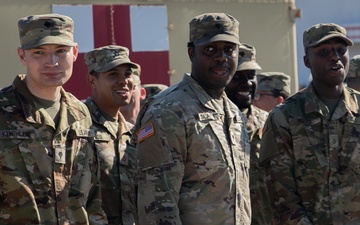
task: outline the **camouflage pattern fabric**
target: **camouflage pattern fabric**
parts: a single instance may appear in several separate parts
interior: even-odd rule
[[[307,48],[315,46],[329,39],[337,37],[342,39],[346,42],[348,46],[352,46],[354,44],[353,43],[350,39],[346,37],[346,33],[347,33],[345,28],[337,24],[333,23],[320,23],[314,25],[307,29],[303,32],[303,44],[305,52]]]
[[[88,68],[88,72],[91,73],[92,71],[101,72],[105,72],[119,65],[125,64],[129,64],[133,69],[135,75],[138,75],[140,71],[136,71],[136,69],[140,69],[139,65],[130,61],[129,56],[129,52],[128,48],[122,46],[114,45],[109,45],[94,49],[88,52],[84,56],[84,61]]]
[[[21,18],[18,22],[18,27],[19,31],[20,41],[22,49],[27,50],[41,45],[48,44],[55,44],[69,46],[76,46],[73,35],[74,31],[74,24],[73,20],[69,17],[64,15],[54,14],[43,14],[41,15],[33,15]]]
[[[256,91],[261,93],[262,92],[271,92],[275,90],[281,91],[285,91],[288,94],[290,94],[291,84],[291,77],[288,75],[284,73],[280,72],[263,72],[256,75],[257,77],[258,84],[257,89]]]
[[[239,47],[239,54],[237,71],[248,70],[260,70],[262,69],[258,63],[256,61],[256,50],[254,46],[248,44],[242,43]]]
[[[267,112],[255,106],[251,105],[250,108],[241,112],[247,117],[246,126],[246,130],[247,130],[250,142],[250,176],[250,192],[252,211],[252,216],[251,225],[271,225],[272,220],[270,199],[266,193],[267,191],[266,187],[262,186],[263,182],[259,182],[259,179],[264,179],[263,175],[263,171],[260,171],[259,162],[259,154],[263,128],[269,112]]]
[[[146,98],[148,98],[152,97],[162,91],[166,89],[167,87],[168,89],[168,86],[163,84],[144,84],[143,87],[145,88],[146,92]]]
[[[189,24],[190,31],[189,34],[189,42],[194,44],[195,46],[202,45],[212,42],[217,41],[228,41],[236,44],[240,44],[239,39],[239,22],[235,18],[230,15],[222,13],[206,13],[197,16],[192,19]]]
[[[93,144],[93,133],[89,111],[84,104],[62,89],[61,95],[60,119],[56,128],[53,121],[43,108],[38,108],[32,95],[23,81],[26,75],[18,75],[11,86],[0,90],[0,150],[0,200],[0,224],[60,224],[64,225],[71,224],[85,225],[90,224],[107,224],[106,216],[101,207],[101,193],[99,179],[98,163]]]
[[[351,58],[350,63],[349,70],[347,76],[347,78],[356,78],[360,77],[360,55],[355,55],[355,56]]]
[[[244,124],[245,119],[236,106],[224,95],[224,108],[219,106],[196,81],[186,74],[182,82],[168,88],[149,100],[144,106],[135,125],[139,166],[138,201],[138,214],[140,224],[150,225],[154,224],[219,225],[239,225],[250,224],[251,216],[251,211],[249,191],[249,160],[250,148]]]
[[[110,225],[132,225],[136,223],[136,196],[135,192],[136,162],[135,149],[127,146],[127,144],[131,138],[131,128],[134,126],[126,121],[119,111],[119,120],[118,129],[112,127],[110,123],[102,114],[100,110],[92,98],[88,98],[85,103],[89,109],[92,119],[95,132],[95,144],[99,157],[101,174],[102,206],[107,216]]]
[[[346,88],[332,116],[326,106],[317,96],[311,83],[309,86],[288,99],[281,105],[277,107],[270,113],[264,129],[260,150],[260,160],[270,176],[267,180],[273,190],[272,200],[274,204],[274,213],[277,224],[310,224],[317,225],[332,224],[336,225],[345,224],[360,224],[360,206],[359,202],[360,188],[358,181],[360,174],[359,166],[360,158],[359,150],[360,142],[359,136],[360,130],[360,121],[359,106],[360,94],[349,88]]]

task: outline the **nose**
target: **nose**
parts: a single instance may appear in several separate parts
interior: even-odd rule
[[[215,58],[215,60],[220,62],[224,61],[228,61],[228,57],[229,57],[227,53],[223,50],[219,50],[216,55]]]
[[[330,58],[332,60],[336,60],[336,61],[340,59],[341,57],[341,53],[338,52],[337,49],[333,48],[331,51]]]
[[[59,65],[58,60],[58,56],[57,58],[56,54],[49,54],[47,58],[46,59],[46,66],[50,67],[54,67]]]

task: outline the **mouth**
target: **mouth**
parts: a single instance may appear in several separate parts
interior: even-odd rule
[[[341,65],[336,65],[334,66],[333,66],[329,69],[332,71],[333,71],[337,72],[343,69],[343,66]]]
[[[220,76],[225,76],[227,74],[227,70],[216,70],[212,71],[217,75]]]
[[[246,97],[250,95],[252,93],[250,91],[244,92],[245,91],[241,92],[237,92],[237,95]]]
[[[61,75],[61,72],[43,72],[44,75],[50,77],[58,76]]]
[[[129,92],[129,90],[121,89],[123,90],[117,90],[114,92],[118,95],[125,97],[127,97],[127,96]]]

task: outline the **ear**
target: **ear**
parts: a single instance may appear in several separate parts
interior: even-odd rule
[[[309,62],[309,58],[306,54],[303,58],[304,64],[307,68],[311,68],[311,64]]]
[[[192,47],[188,47],[188,55],[191,62],[193,61],[194,52],[194,48]]]
[[[281,96],[280,96],[276,99],[278,99],[278,104],[282,104],[280,103],[284,102],[284,98]]]
[[[73,47],[73,53],[74,57],[73,58],[73,62],[75,62],[78,56],[78,45],[76,42],[76,46]]]
[[[88,74],[87,77],[87,81],[88,85],[92,88],[95,88],[96,86],[95,82],[96,80],[96,76],[92,75],[93,74]]]
[[[25,52],[22,48],[18,47],[17,52],[20,60],[23,65],[26,66],[25,53]]]
[[[140,100],[144,100],[146,97],[146,92],[145,88],[141,87],[140,90]]]

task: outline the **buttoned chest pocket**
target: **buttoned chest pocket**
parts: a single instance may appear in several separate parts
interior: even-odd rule
[[[220,142],[213,132],[209,123],[204,123],[200,122],[195,125],[196,135],[192,135],[189,140],[189,144],[190,148],[188,153],[190,158],[190,161],[193,165],[199,178],[204,179],[215,175],[215,173],[223,173],[229,169],[228,163],[225,155],[224,150]],[[226,139],[221,141],[227,143]]]
[[[100,165],[102,170],[108,171],[112,168],[117,165],[117,158],[115,150],[114,142],[112,139],[110,134],[106,132],[97,132],[94,138],[95,142],[95,145],[99,158]]]
[[[293,150],[296,172],[296,176],[304,176],[310,173],[318,174],[322,170],[326,170],[328,163],[328,145],[327,140],[328,131],[325,130],[320,118],[318,118],[311,120],[293,120],[289,122],[292,138]]]
[[[89,129],[70,129],[67,135],[66,142],[66,168],[72,172],[68,175],[71,177],[71,189],[73,195],[81,197],[82,196],[86,199],[89,191],[92,185],[93,179],[93,174],[96,174],[97,169],[97,160],[92,140],[94,136],[94,131]]]
[[[356,120],[352,122],[354,123],[349,124],[345,124],[345,136],[344,138],[346,141],[344,148],[341,154],[341,164],[344,166],[349,165],[349,167],[356,176],[360,175],[360,120]]]

